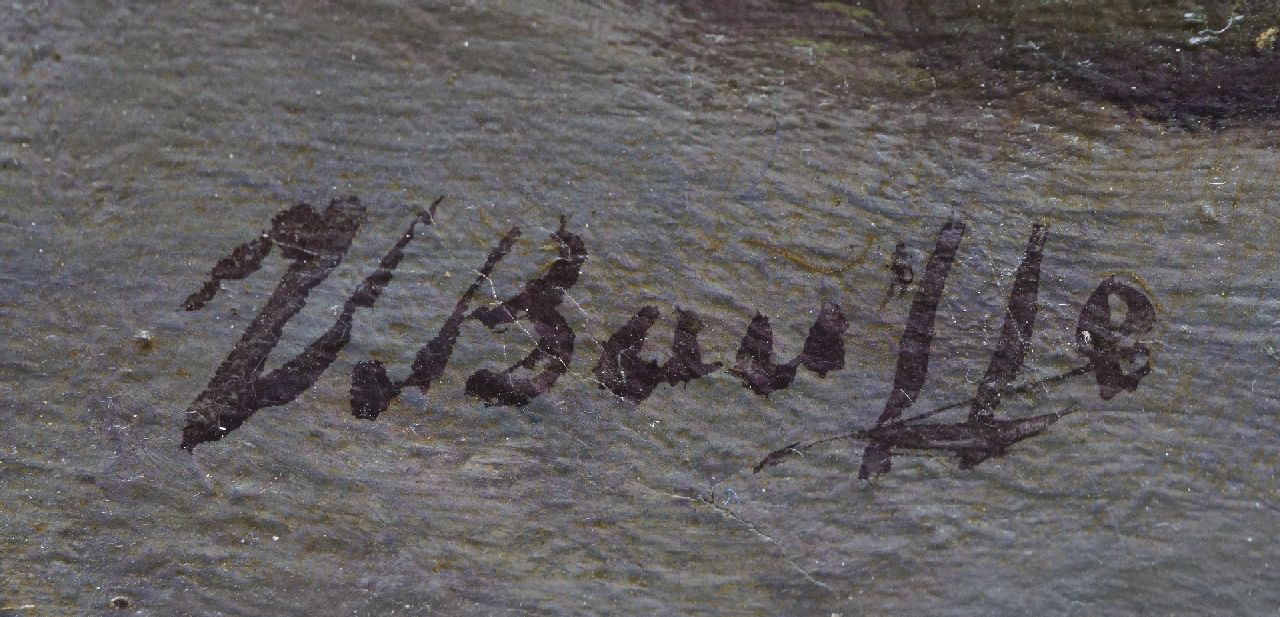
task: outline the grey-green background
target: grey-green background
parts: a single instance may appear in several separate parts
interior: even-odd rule
[[[958,2],[942,17],[913,3],[685,3],[455,1],[451,2],[7,2],[0,9],[0,485],[0,615],[681,615],[1266,615],[1280,611],[1277,481],[1280,378],[1277,123],[1265,104],[1236,113],[1159,114],[1058,76],[1056,66],[1095,67],[1088,54],[1178,43],[1231,24],[1195,58],[1275,66],[1259,37],[1280,19],[1266,3],[1011,2],[992,9]],[[1088,378],[1005,402],[1013,416],[1079,404],[1081,411],[971,472],[940,456],[897,457],[894,472],[873,483],[858,483],[859,444],[838,442],[754,476],[749,467],[781,444],[872,424],[887,395],[910,294],[884,301],[894,243],[905,240],[918,272],[940,226],[953,213],[969,225],[940,310],[931,374],[918,410],[971,396],[989,358],[1012,277],[1033,222],[1049,224],[1037,329],[1025,373],[1041,378],[1075,366],[1074,320],[1091,289],[1112,273],[1144,285],[1158,304],[1153,371],[1138,390],[1104,402]],[[345,261],[288,328],[274,358],[289,358],[329,325],[338,306],[423,205],[444,194],[437,227],[416,240],[376,309],[358,311],[352,342],[313,389],[288,406],[262,411],[226,439],[185,452],[178,448],[184,414],[285,269],[276,256],[253,278],[230,282],[203,312],[178,310],[219,257],[264,229],[275,212],[303,200],[320,206],[341,195],[359,195],[371,212]],[[468,325],[448,372],[428,397],[408,393],[374,424],[349,417],[346,396],[352,365],[373,356],[402,376],[508,225],[526,232],[485,293],[508,297],[555,255],[546,241],[562,213],[592,254],[563,309],[579,337],[571,374],[527,408],[485,408],[462,393],[467,374],[520,358],[530,341],[519,327],[497,336]],[[840,301],[850,317],[848,367],[823,379],[803,370],[793,387],[761,399],[723,371],[632,407],[598,388],[590,373],[603,339],[645,303],[664,311],[647,347],[659,359],[670,342],[675,304],[704,315],[707,356],[728,362],[755,310],[772,318],[782,359],[796,354],[822,300]],[[977,51],[1030,49],[1058,64],[1008,66]]]

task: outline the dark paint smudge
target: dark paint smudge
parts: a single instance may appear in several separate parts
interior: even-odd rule
[[[902,51],[913,55],[912,65],[928,72],[929,98],[950,94],[962,106],[972,101],[1014,100],[1029,93],[1065,91],[1113,104],[1150,120],[1189,129],[1219,129],[1242,123],[1280,119],[1280,51],[1260,42],[1263,31],[1280,21],[1276,2],[1229,2],[1222,0],[1194,3],[1206,13],[1206,22],[1193,24],[1186,19],[1188,8],[1169,3],[1106,7],[1106,3],[1084,3],[1070,11],[1053,3],[1005,3],[974,0],[870,0],[853,4],[799,0],[769,3],[750,0],[684,0],[676,4],[699,31],[723,32],[734,52],[718,60],[724,64],[743,57],[761,63],[785,62],[786,55],[778,52],[806,40],[834,50],[872,48],[887,57]],[[814,70],[811,62],[789,62],[790,81],[823,81],[844,73],[825,66]],[[874,97],[914,97],[922,94],[894,83],[879,83],[867,93]],[[1080,19],[1095,9],[1105,10],[1107,19]],[[1070,108],[1076,101],[1064,98],[1059,104]],[[675,48],[679,43],[661,40],[656,43]]]

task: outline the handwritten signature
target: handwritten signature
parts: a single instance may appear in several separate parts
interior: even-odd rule
[[[1005,320],[984,378],[971,399],[905,418],[926,381],[937,310],[966,228],[955,216],[946,222],[919,278],[911,267],[904,243],[897,244],[891,269],[900,293],[913,283],[916,287],[900,345],[891,393],[875,426],[821,439],[792,443],[769,454],[753,469],[758,472],[819,444],[850,438],[867,442],[859,475],[863,479],[888,472],[895,450],[935,450],[955,453],[963,469],[1004,454],[1013,444],[1041,433],[1076,407],[1013,420],[996,416],[1002,397],[1092,373],[1105,401],[1122,391],[1132,391],[1151,370],[1151,351],[1139,339],[1155,325],[1155,310],[1151,299],[1138,288],[1108,277],[1088,297],[1077,321],[1076,342],[1084,364],[1052,378],[1016,385],[1032,335],[1047,227],[1034,225],[1007,304]],[[260,409],[288,404],[312,386],[349,341],[356,308],[372,308],[391,279],[419,225],[434,225],[440,199],[416,216],[404,233],[344,303],[332,326],[295,356],[264,375],[264,363],[281,338],[285,324],[304,308],[309,292],[326,279],[341,262],[366,216],[366,208],[354,197],[333,200],[322,212],[305,203],[281,211],[260,236],[239,246],[213,267],[209,280],[183,303],[187,311],[199,310],[214,298],[224,280],[244,279],[258,270],[274,246],[290,264],[269,298],[188,410],[181,445],[186,449],[227,436]],[[419,349],[408,376],[393,381],[379,360],[360,361],[351,372],[350,407],[355,417],[374,421],[405,388],[417,386],[425,395],[445,370],[463,325],[472,320],[493,331],[518,322],[530,324],[537,343],[520,361],[499,370],[481,369],[467,377],[465,391],[488,405],[522,406],[549,391],[568,370],[575,350],[575,334],[559,310],[567,291],[578,282],[588,255],[583,239],[569,230],[565,218],[551,235],[559,256],[518,293],[492,306],[471,307],[476,295],[522,234],[513,226],[500,239],[433,338]],[[663,364],[641,357],[647,334],[661,316],[657,307],[645,306],[607,338],[592,372],[601,387],[632,403],[640,404],[661,384],[675,385],[700,379],[724,367],[721,362],[704,362],[698,336],[704,324],[695,312],[677,307],[675,330],[669,359]],[[771,321],[759,312],[751,319],[728,373],[739,378],[744,386],[762,397],[791,385],[801,367],[822,377],[844,368],[847,316],[838,303],[824,301],[799,354],[785,364],[775,361]],[[943,412],[968,405],[967,419],[953,423],[924,422]],[[1125,305],[1118,312],[1112,299]]]

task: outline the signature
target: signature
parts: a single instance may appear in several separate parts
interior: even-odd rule
[[[756,472],[820,444],[849,438],[866,442],[859,477],[866,478],[889,472],[894,451],[936,450],[954,453],[964,469],[1005,453],[1013,444],[1039,434],[1076,408],[1021,418],[1000,418],[997,413],[1002,397],[1092,373],[1105,401],[1120,392],[1134,390],[1151,369],[1151,352],[1139,339],[1155,325],[1155,306],[1140,289],[1110,277],[1090,294],[1079,315],[1075,339],[1084,363],[1059,376],[1016,385],[1034,328],[1042,256],[1048,235],[1046,225],[1034,225],[1011,291],[1002,328],[986,372],[972,399],[905,418],[926,381],[938,307],[965,231],[965,224],[954,216],[945,223],[919,277],[911,266],[904,242],[894,250],[889,296],[916,287],[900,343],[892,390],[874,427],[788,445],[769,454],[755,468]],[[214,299],[223,281],[246,278],[256,272],[273,249],[291,263],[269,298],[188,410],[181,445],[186,449],[227,436],[260,409],[288,404],[312,386],[349,342],[356,309],[373,307],[403,258],[419,227],[434,225],[441,199],[420,213],[344,303],[330,328],[278,368],[264,374],[266,360],[280,340],[285,324],[304,308],[309,292],[326,279],[341,262],[368,212],[358,199],[349,197],[332,201],[323,211],[302,203],[276,214],[267,230],[218,261],[205,284],[183,302],[187,311],[199,310]],[[521,236],[520,227],[512,227],[500,238],[433,337],[419,349],[407,377],[393,381],[380,360],[359,361],[351,374],[350,403],[353,416],[374,421],[405,388],[418,387],[425,395],[445,370],[463,326],[471,321],[495,331],[512,324],[531,327],[536,342],[523,358],[508,367],[477,369],[465,382],[466,393],[488,405],[520,407],[549,391],[569,369],[575,350],[575,333],[559,310],[567,293],[579,280],[589,252],[564,217],[551,236],[559,255],[517,293],[491,306],[472,307],[475,297]],[[606,339],[592,372],[600,387],[635,405],[645,401],[658,386],[687,383],[725,368],[722,362],[705,362],[698,337],[704,323],[694,311],[676,307],[676,324],[669,357],[664,364],[641,356],[647,335],[662,313],[654,306],[644,306]],[[844,368],[847,315],[838,303],[823,302],[799,354],[784,363],[775,358],[772,328],[768,317],[758,313],[751,319],[728,372],[761,397],[791,386],[801,367],[821,377]],[[924,422],[946,411],[968,405],[967,419],[951,423]]]

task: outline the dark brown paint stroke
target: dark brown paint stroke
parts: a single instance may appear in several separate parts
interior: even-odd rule
[[[367,212],[357,198],[334,199],[323,213],[317,214],[309,204],[299,204],[277,215],[265,237],[281,249],[283,256],[292,262],[267,302],[205,388],[189,408],[181,446],[191,451],[199,443],[217,440],[238,427],[261,408],[281,405],[291,401],[315,382],[349,340],[352,318],[356,307],[372,307],[398,265],[418,223],[431,224],[439,199],[426,211],[420,213],[392,249],[382,259],[377,270],[366,279],[348,299],[332,327],[299,354],[265,377],[261,375],[266,359],[281,338],[284,325],[304,307],[309,292],[320,283],[340,264]],[[242,266],[225,268],[224,272],[246,276],[254,270],[268,249],[258,248],[254,241],[235,250],[231,257]],[[202,305],[203,289],[188,299],[188,308]],[[245,250],[250,257],[236,257]],[[218,266],[213,277],[218,279]]]
[[[839,304],[824,301],[818,316],[810,330],[801,353],[787,363],[778,364],[773,361],[773,332],[768,318],[758,312],[752,320],[737,352],[735,366],[728,372],[742,379],[744,386],[759,395],[766,396],[773,392],[790,386],[800,365],[824,378],[827,373],[844,368],[845,345],[842,337],[850,324]]]
[[[1000,394],[1017,376],[1023,367],[1027,350],[1031,340],[1037,309],[1037,302],[1041,265],[1046,235],[1045,225],[1035,224],[1027,244],[1024,258],[1015,274],[1015,279],[1005,311],[1005,319],[996,348],[983,379],[980,383],[969,416],[971,421],[991,421],[994,417],[994,412],[1000,401]]]
[[[704,322],[694,311],[683,309],[677,306],[675,310],[678,315],[672,345],[672,356],[664,366],[668,384],[673,386],[680,383],[686,384],[690,381],[704,377],[722,367],[722,362],[703,363],[702,358],[702,348],[697,338],[704,326]]]
[[[862,429],[803,442],[792,443],[771,452],[753,468],[753,472],[757,473],[766,467],[777,465],[789,458],[822,444],[841,440],[856,439],[865,440],[869,439],[870,431]],[[1016,394],[1021,394],[1042,390],[1047,386],[1093,372],[1092,364],[1086,364],[1049,377],[1005,388],[1000,393],[1001,397]],[[976,399],[970,398],[964,400],[952,402],[908,418],[901,418],[889,424],[896,425],[918,424],[922,421],[953,409],[972,405]]]
[[[927,376],[931,343],[934,333],[936,314],[949,273],[965,230],[965,224],[957,218],[950,218],[940,231],[935,247],[926,264],[924,275],[912,303],[903,335],[901,339],[892,392],[877,423],[883,423],[896,419],[913,404],[923,385]]]
[[[949,273],[965,230],[965,224],[952,216],[941,229],[934,249],[926,263],[924,275],[912,303],[900,345],[893,386],[884,409],[877,422],[877,427],[897,419],[915,402],[927,377],[931,342],[934,334],[936,314]],[[865,480],[873,474],[885,473],[890,470],[891,444],[879,439],[872,439],[866,446],[858,477]]]
[[[959,458],[961,469],[969,469],[991,458],[1004,455],[1013,444],[1044,432],[1054,423],[1074,410],[1074,405],[1061,411],[1016,419],[995,419],[983,422],[975,422],[918,424],[897,422],[871,429],[867,434],[867,438],[887,452],[890,448],[914,450],[935,450],[951,452]]]
[[[582,238],[566,230],[566,221],[562,216],[559,228],[550,238],[558,243],[559,256],[542,275],[528,282],[522,292],[495,307],[476,308],[468,318],[477,320],[492,330],[526,317],[533,325],[538,338],[534,349],[519,362],[502,371],[482,369],[472,374],[466,381],[466,392],[483,400],[486,405],[522,406],[549,390],[568,369],[574,350],[575,335],[564,318],[557,310],[563,300],[565,292],[576,284],[588,255]],[[532,377],[521,374],[539,369]]]
[[[220,288],[221,280],[237,280],[245,278],[259,269],[264,258],[269,254],[272,244],[269,232],[264,232],[261,236],[236,248],[232,253],[218,262],[211,271],[210,280],[205,283],[202,288],[188,297],[183,304],[184,310],[193,311],[203,308],[207,302],[213,299]],[[276,217],[277,223],[285,213]]]
[[[1140,290],[1109,277],[1093,291],[1081,311],[1076,336],[1080,351],[1090,362],[1058,375],[1014,387],[1010,383],[1021,369],[1034,323],[1036,294],[1045,235],[1044,226],[1036,225],[1032,233],[1024,260],[1018,271],[1006,313],[1006,320],[1000,341],[978,394],[966,401],[948,404],[914,417],[883,422],[872,428],[788,445],[771,452],[754,467],[755,472],[823,443],[846,439],[862,439],[868,441],[859,477],[863,479],[888,471],[894,449],[950,451],[959,458],[961,469],[969,469],[991,458],[1004,455],[1013,444],[1039,434],[1075,409],[1074,404],[1059,412],[1015,419],[1000,419],[972,412],[963,423],[922,423],[927,418],[964,405],[993,412],[1002,396],[1031,390],[1091,372],[1095,373],[1104,401],[1121,391],[1132,391],[1151,370],[1150,350],[1136,338],[1152,329],[1155,318],[1154,302]],[[1126,309],[1120,323],[1113,322],[1112,296],[1125,303]],[[1141,358],[1142,364],[1126,372],[1125,365],[1135,365]]]
[[[658,384],[665,380],[665,370],[656,360],[645,360],[640,357],[648,332],[661,314],[655,306],[644,306],[630,320],[616,331],[604,342],[600,356],[593,371],[601,387],[632,403],[639,403],[648,397]]]
[[[794,379],[798,366],[791,362],[780,364],[774,362],[774,349],[773,332],[768,318],[758,312],[751,321],[736,353],[736,363],[728,372],[742,379],[744,386],[759,395],[767,395],[779,389],[786,388]]]
[[[489,278],[497,264],[508,254],[522,233],[518,227],[512,227],[490,253],[471,285],[467,288],[455,305],[454,310],[438,331],[436,336],[418,351],[409,376],[397,383],[391,382],[382,363],[376,360],[360,362],[353,370],[350,392],[352,414],[358,418],[375,420],[401,392],[405,387],[416,386],[426,395],[435,380],[442,375],[451,356],[462,325],[466,318],[466,312],[475,296]]]
[[[777,465],[791,456],[797,454],[802,454],[805,449],[801,442],[794,442],[776,450],[770,453],[753,467],[753,473],[759,473],[763,468]]]
[[[1153,303],[1143,292],[1132,286],[1117,281],[1111,276],[1099,285],[1089,297],[1079,317],[1076,335],[1078,348],[1092,363],[1102,399],[1109,400],[1121,391],[1134,391],[1141,379],[1150,373],[1151,368],[1149,347],[1135,340],[1127,342],[1151,330],[1155,321],[1155,309]],[[1126,303],[1125,319],[1118,325],[1112,323],[1111,295]],[[1137,362],[1141,357],[1143,364],[1130,371],[1124,369],[1125,365]]]
[[[900,286],[900,291],[905,291],[907,287],[914,281],[915,274],[910,262],[910,257],[907,251],[905,241],[898,241],[895,246],[890,268],[895,280],[891,284],[891,290],[894,283]]]
[[[677,322],[669,360],[660,366],[656,360],[645,360],[640,356],[648,333],[661,313],[654,306],[645,306],[605,341],[598,361],[593,371],[601,387],[632,403],[639,403],[648,398],[659,383],[665,381],[672,385],[698,379],[719,369],[722,363],[702,363],[702,351],[697,337],[704,324],[694,312],[677,308]]]

